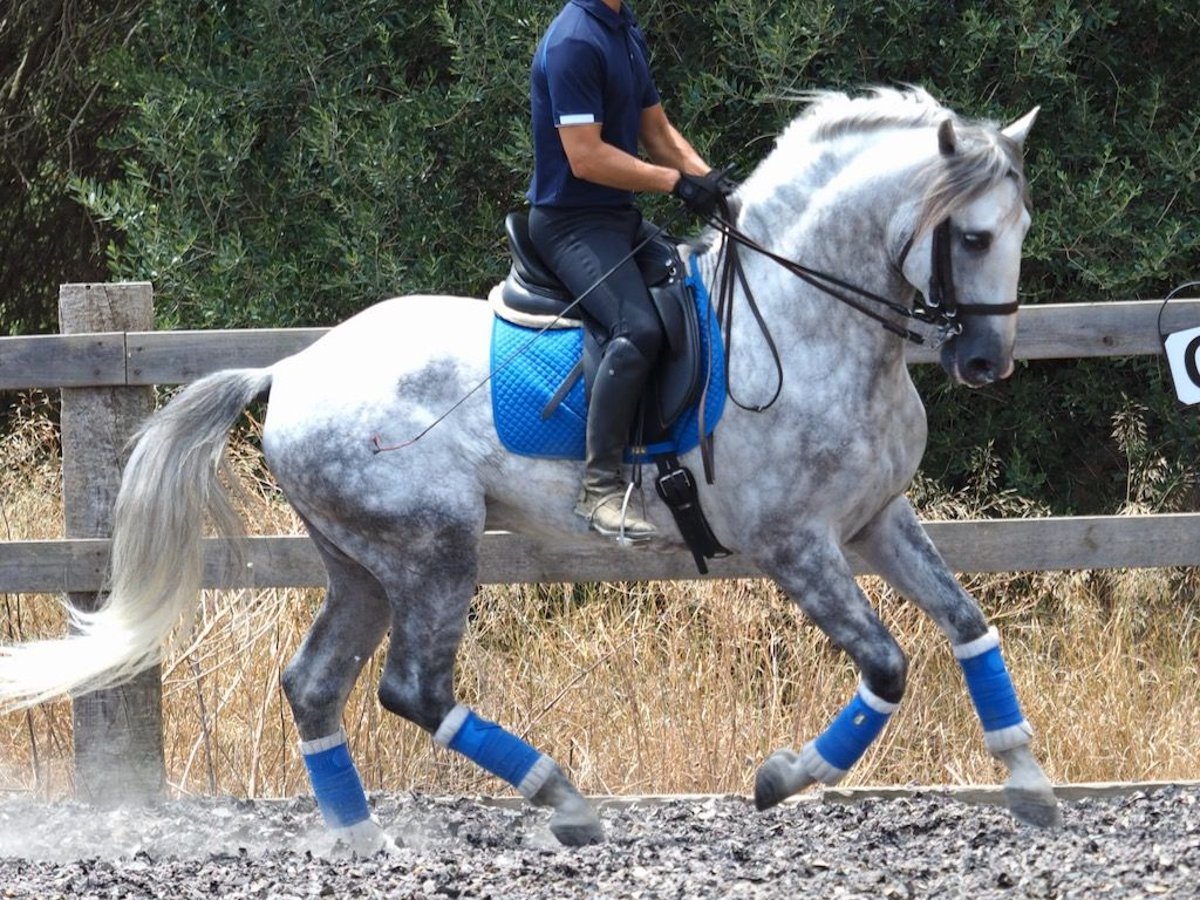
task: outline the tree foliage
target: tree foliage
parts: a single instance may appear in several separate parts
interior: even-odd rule
[[[118,118],[96,157],[120,170],[75,171],[75,194],[93,219],[116,235],[106,248],[111,276],[153,280],[165,328],[330,324],[387,295],[427,291],[482,294],[505,270],[501,223],[505,211],[521,204],[531,159],[527,120],[528,61],[559,0],[441,0],[427,4],[247,0],[238,4],[148,0],[135,36],[89,69]],[[878,0],[874,3],[641,0],[633,4],[649,36],[657,79],[671,117],[711,161],[750,169],[797,110],[796,96],[816,86],[850,90],[873,84],[920,83],[963,114],[1010,121],[1038,104],[1043,112],[1028,144],[1028,165],[1036,208],[1022,279],[1026,303],[1161,297],[1197,272],[1200,147],[1195,102],[1200,83],[1194,40],[1200,21],[1195,5],[1177,0],[1011,0]],[[1148,489],[1128,484],[1129,473],[1173,472],[1151,491],[1160,505],[1192,503],[1194,479],[1186,467],[1130,466],[1130,457],[1196,459],[1196,421],[1177,412],[1160,360],[1025,363],[1010,382],[975,394],[947,387],[931,366],[918,372],[932,417],[926,473],[950,488],[1011,489],[1061,511],[1105,511]],[[651,215],[667,201],[651,199]]]
[[[116,115],[103,86],[90,77],[93,60],[128,38],[143,0],[48,0],[42,3],[16,2],[0,7],[0,332],[33,333],[54,330],[57,288],[60,282],[104,280],[103,236],[92,216],[71,196],[70,179],[85,176],[105,178],[116,174],[111,157],[97,147],[97,138],[113,125]]]

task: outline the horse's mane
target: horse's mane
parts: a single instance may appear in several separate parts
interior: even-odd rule
[[[951,156],[940,156],[932,159],[920,176],[927,188],[915,231],[922,233],[1009,177],[1015,179],[1027,208],[1030,202],[1020,146],[1002,133],[993,121],[964,119],[941,104],[922,88],[912,87],[902,90],[880,87],[856,97],[833,91],[812,91],[797,97],[809,106],[780,136],[778,146],[781,150],[793,142],[818,144],[856,135],[867,135],[884,131],[935,128],[948,119],[954,125],[955,151]]]
[[[900,90],[877,86],[864,95],[853,97],[834,91],[814,91],[801,94],[798,99],[808,103],[808,108],[793,124],[785,134],[794,130],[807,132],[804,139],[818,142],[832,140],[849,135],[875,132],[880,130],[931,127],[954,114],[939,103],[926,91],[918,87]]]

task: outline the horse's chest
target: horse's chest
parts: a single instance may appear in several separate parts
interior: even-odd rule
[[[906,488],[915,473],[924,450],[926,435],[925,411],[914,389],[895,391],[870,403],[847,402],[845,394],[832,396],[827,402],[794,403],[778,411],[767,428],[751,428],[734,440],[718,431],[717,445],[739,459],[728,459],[747,484],[753,483],[767,506],[774,502],[801,506],[813,514],[838,518],[848,509],[862,509],[882,504]]]

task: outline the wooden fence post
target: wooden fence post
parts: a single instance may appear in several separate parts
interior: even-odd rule
[[[165,789],[160,669],[154,666],[125,685],[76,697],[73,704],[76,796],[102,806],[150,802],[161,797]],[[155,396],[153,387],[101,387],[93,388],[63,388],[61,420],[65,529],[67,538],[110,537],[113,509],[125,457],[125,446],[135,429],[154,410]],[[153,291],[150,283],[61,285],[59,301],[60,329],[63,334],[151,330],[153,326]],[[71,592],[68,601],[79,609],[94,609],[103,595]]]

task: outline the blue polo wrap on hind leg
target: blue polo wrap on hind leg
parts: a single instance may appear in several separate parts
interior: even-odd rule
[[[362,822],[370,817],[366,796],[358,773],[349,752],[344,730],[322,739],[301,743],[301,750],[318,805],[327,824],[333,828],[342,828]]]
[[[954,652],[963,671],[968,690],[983,727],[988,748],[994,752],[1006,750],[1027,742],[1032,731],[1021,710],[1011,678],[1000,651],[998,634],[995,628],[991,628],[984,636],[967,644],[956,646]]]
[[[445,719],[435,735],[435,742],[460,753],[491,773],[505,780],[527,796],[531,796],[544,783],[549,758],[499,725],[481,718],[465,706],[457,706]]]
[[[888,722],[897,705],[883,700],[874,694],[865,685],[861,684],[850,702],[823,733],[811,742],[804,755],[814,777],[826,784],[835,784],[860,759]],[[819,758],[813,759],[812,750]]]

